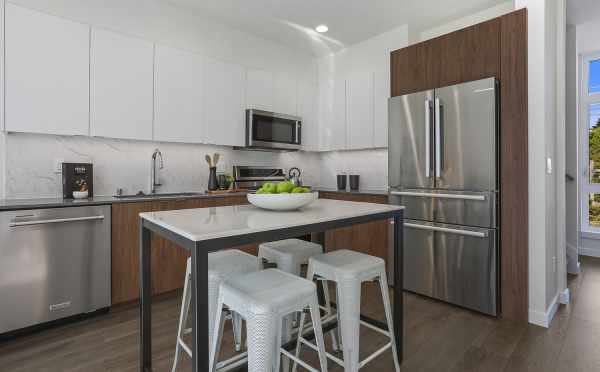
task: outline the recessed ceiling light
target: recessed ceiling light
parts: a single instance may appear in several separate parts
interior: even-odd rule
[[[320,33],[324,33],[328,31],[328,26],[324,25],[318,25],[315,29],[316,31]]]

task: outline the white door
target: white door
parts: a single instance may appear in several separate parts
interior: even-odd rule
[[[373,87],[373,73],[368,71],[358,72],[350,76],[347,83],[347,115],[348,137],[348,149],[364,149],[373,147],[374,134],[373,113],[374,94]]]
[[[263,70],[254,70],[250,69],[247,71],[246,86],[246,102],[247,108],[268,111],[274,111],[274,78],[271,72]]]
[[[585,233],[600,233],[600,55],[592,55],[582,59],[582,79],[580,99],[580,120],[582,153],[581,192],[580,196],[582,213],[581,220],[581,230]]]
[[[156,45],[155,56],[155,69],[154,140],[191,143],[200,143],[204,140],[202,128],[202,59],[199,55],[173,48],[160,45]]]
[[[273,112],[282,113],[288,115],[297,115],[297,82],[294,76],[286,74],[275,74],[273,84]]]
[[[154,48],[152,43],[139,39],[128,37],[109,31],[92,28],[91,40],[90,89],[90,100],[91,106],[90,119],[91,135],[96,136],[129,139],[152,140],[153,110],[153,70]]]
[[[318,111],[318,84],[307,81],[298,81],[297,106],[298,116],[300,116],[302,121],[302,130],[301,135],[302,145],[302,149],[306,151],[319,151],[319,134]]]
[[[89,135],[89,26],[23,8],[7,3],[5,10],[5,93],[5,127],[7,131],[28,132],[68,135]]]
[[[244,94],[245,70],[241,66],[208,58],[203,58],[203,82],[202,103],[204,119],[204,132],[207,143],[220,145],[239,146],[245,145],[245,105]]]

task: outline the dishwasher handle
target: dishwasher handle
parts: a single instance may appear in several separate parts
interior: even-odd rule
[[[104,215],[98,215],[94,216],[76,217],[69,218],[65,218],[49,219],[39,220],[25,221],[19,222],[13,221],[9,223],[9,227],[16,227],[37,225],[41,225],[59,223],[63,223],[83,221],[103,220],[105,218]]]

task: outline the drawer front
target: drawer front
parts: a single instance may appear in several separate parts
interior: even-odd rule
[[[412,225],[425,226],[429,226],[432,224],[416,221],[406,220],[404,232],[404,266],[403,275],[404,289],[427,296],[434,296],[435,285],[434,238],[434,231],[418,228],[413,228]]]

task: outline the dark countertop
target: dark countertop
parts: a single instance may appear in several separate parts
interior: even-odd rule
[[[111,205],[117,203],[148,202],[146,201],[176,200],[192,199],[205,198],[218,198],[245,195],[245,192],[235,192],[237,193],[217,194],[211,194],[199,193],[191,195],[178,195],[119,198],[111,196],[99,196],[91,198],[74,200],[75,199],[49,198],[17,199],[0,199],[0,211],[49,208],[85,206],[102,205]]]
[[[117,203],[126,203],[150,201],[173,200],[195,199],[202,198],[219,198],[245,195],[247,192],[234,192],[236,193],[218,194],[212,194],[202,193],[182,195],[149,196],[145,197],[119,198],[111,196],[99,196],[91,198],[83,199],[41,198],[23,199],[0,199],[0,211],[66,207],[104,205],[111,205]],[[338,193],[370,195],[388,195],[387,190],[373,190],[361,189],[356,191],[348,190],[341,191],[336,189],[324,188],[316,188],[317,191]]]

